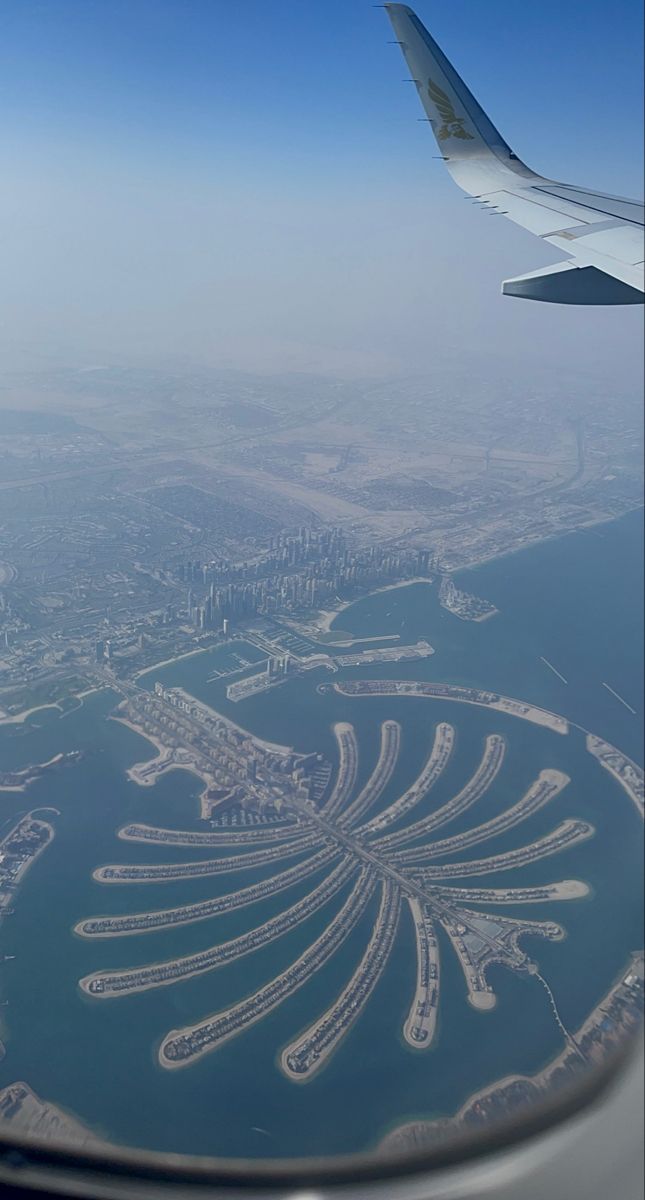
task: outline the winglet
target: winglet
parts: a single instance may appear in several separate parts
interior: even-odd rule
[[[396,3],[384,3],[386,10],[418,91],[422,103],[449,171],[457,183],[467,192],[474,195],[500,187],[500,175],[511,174],[516,183],[518,175],[530,180],[539,179],[513,152],[417,16],[409,6]]]

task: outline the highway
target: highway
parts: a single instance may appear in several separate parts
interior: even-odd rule
[[[438,896],[435,891],[426,889],[418,878],[411,878],[403,874],[366,845],[356,841],[354,837],[338,827],[331,825],[319,814],[309,811],[310,818],[331,840],[335,840],[368,865],[376,869],[377,873],[396,882],[402,890],[404,896],[415,896],[428,905],[438,914],[450,914],[450,909]],[[433,870],[442,871],[443,867],[435,867],[419,873],[425,881],[425,875]],[[585,836],[593,835],[593,827],[587,827],[592,831]],[[499,859],[505,859],[506,855],[500,855]],[[543,854],[553,852],[545,850]],[[495,945],[492,938],[491,945]],[[464,917],[465,924],[468,919]]]
[[[537,974],[537,968],[518,947],[519,938],[526,935],[538,936],[552,940],[561,940],[564,935],[562,928],[554,922],[530,921],[478,914],[473,922],[475,929],[467,928],[464,922],[464,909],[454,909],[450,917],[440,919],[450,939],[455,953],[460,961],[467,984],[470,1003],[477,1009],[490,1010],[496,1004],[496,997],[486,978],[488,968],[495,962],[533,974]],[[493,935],[494,945],[489,942],[489,935]]]

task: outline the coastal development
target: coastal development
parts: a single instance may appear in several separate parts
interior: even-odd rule
[[[313,849],[317,842],[315,835],[309,834],[289,842],[285,845],[260,850],[244,855],[235,855],[184,864],[132,865],[109,865],[97,868],[93,873],[93,877],[97,882],[112,884],[169,882],[222,874],[264,866]]]
[[[43,819],[44,815],[54,817],[60,815],[56,809],[39,809],[27,814],[18,821],[0,841],[0,920],[11,911],[16,890],[31,866],[53,840],[55,833],[50,821]]]
[[[64,1143],[69,1146],[84,1146],[97,1148],[101,1145],[100,1139],[80,1122],[57,1106],[43,1101],[25,1082],[17,1081],[0,1089],[0,1131],[6,1136],[28,1136],[41,1142]]]
[[[433,747],[422,771],[417,779],[396,801],[366,824],[359,831],[364,834],[381,833],[404,816],[424,798],[439,778],[447,765],[453,749],[455,738],[454,728],[448,724],[442,723],[437,726]]]
[[[173,926],[188,924],[250,905],[276,894],[305,879],[331,863],[336,856],[336,848],[332,846],[324,849],[304,863],[245,888],[194,904],[183,905],[175,908],[130,914],[114,917],[110,916],[93,918],[78,923],[74,931],[81,936],[107,938],[139,933],[148,933]]]
[[[133,685],[121,685],[120,690],[126,695],[116,712],[116,718],[157,745],[158,757],[128,769],[129,778],[143,786],[153,786],[158,778],[170,770],[183,769],[197,775],[205,784],[201,797],[200,815],[205,819],[244,796],[246,804],[261,814],[280,814],[286,798],[292,791],[307,799],[317,797],[312,773],[324,762],[321,755],[297,755],[289,748],[255,738],[204,703],[193,698],[179,688],[167,689],[157,683],[153,693]]]
[[[162,1066],[170,1068],[182,1066],[211,1051],[266,1015],[288,995],[292,994],[324,965],[357,924],[375,888],[375,880],[368,868],[363,868],[353,889],[343,906],[323,932],[292,965],[257,992],[232,1008],[209,1018],[199,1025],[172,1032],[164,1040],[159,1051],[159,1061]]]
[[[331,1007],[318,1018],[315,1023],[284,1049],[281,1058],[281,1066],[288,1078],[303,1081],[321,1067],[360,1014],[373,991],[386,965],[395,938],[400,908],[400,892],[390,880],[382,885],[380,906],[369,943],[361,960],[343,991]]]
[[[82,756],[77,750],[65,753],[59,753],[46,762],[38,764],[33,764],[23,769],[15,771],[0,771],[0,792],[25,792],[30,785],[43,778],[47,772],[66,764],[77,762]]]
[[[383,838],[380,844],[389,851],[395,851],[399,848],[428,835],[466,811],[485,794],[501,769],[506,751],[506,740],[495,733],[486,738],[483,756],[475,772],[463,788],[441,807],[420,820]],[[449,726],[443,726],[443,736],[438,732],[438,740],[420,778],[422,780],[427,776],[438,777],[437,767],[440,762],[446,763],[446,742]],[[424,793],[418,780],[414,787],[416,803]],[[406,798],[406,812],[410,808]],[[396,852],[393,860],[399,861]],[[431,765],[434,756],[436,761]]]
[[[532,843],[517,849],[483,859],[424,868],[421,873],[424,881],[495,873],[528,865],[586,840],[594,835],[595,830],[589,823],[579,820],[568,820],[563,822],[550,834]]]
[[[389,719],[382,722],[379,751],[363,785],[359,787],[359,746],[354,728],[348,720],[335,723],[337,770],[322,794],[314,796],[311,773],[321,756],[297,756],[291,749],[258,740],[183,691],[156,686],[153,693],[131,690],[125,698],[129,721],[209,778],[208,803],[200,808],[215,826],[210,830],[175,830],[133,823],[118,831],[121,839],[150,846],[181,846],[214,851],[218,856],[185,863],[115,863],[95,869],[96,882],[134,886],[262,870],[264,877],[225,893],[163,909],[120,912],[86,918],[74,927],[78,936],[90,939],[145,935],[258,905],[297,886],[300,894],[267,920],[254,921],[248,931],[195,953],[124,968],[95,971],[79,981],[84,994],[104,1001],[176,983],[215,970],[277,940],[336,898],[342,906],[294,962],[252,995],[185,1028],[168,1032],[159,1049],[159,1065],[172,1069],[187,1066],[257,1022],[307,982],[347,940],[378,892],[379,903],[362,957],[335,1000],[279,1053],[285,1077],[303,1083],[324,1067],[368,1003],[388,963],[401,920],[402,901],[416,933],[417,982],[401,1032],[405,1044],[416,1051],[430,1047],[436,1034],[440,997],[438,926],[442,929],[460,965],[470,1003],[485,1012],[497,1003],[488,973],[493,963],[546,982],[519,943],[526,934],[559,941],[565,934],[559,923],[489,915],[477,906],[576,901],[589,893],[584,881],[566,879],[530,887],[472,887],[467,879],[512,870],[543,860],[594,835],[590,823],[569,817],[541,838],[478,859],[454,859],[464,851],[508,833],[561,796],[569,780],[563,772],[545,767],[519,798],[487,820],[437,840],[437,831],[469,812],[488,793],[504,766],[507,742],[499,733],[487,734],[474,774],[436,808],[429,806],[431,795],[452,756],[455,728],[443,721],[430,731],[428,754],[417,778],[380,809],[400,756],[400,725]],[[531,707],[493,695],[440,684],[432,689],[450,688],[452,699],[513,706],[502,710],[533,719]],[[213,816],[221,810],[255,814],[251,823],[216,827]],[[387,694],[418,694],[415,683],[393,683]],[[347,694],[370,695],[351,680]],[[233,810],[213,795],[216,785],[219,797],[234,798]]]
[[[321,668],[336,672],[341,668],[353,668],[385,663],[424,659],[434,654],[434,648],[427,642],[422,640],[413,645],[399,645],[388,647],[375,647],[353,653],[341,654],[333,656],[319,652],[299,656],[292,653],[279,657],[269,657],[266,668],[260,672],[256,672],[232,683],[227,686],[227,699],[236,702],[255,696],[290,680],[303,672]]]
[[[635,805],[641,816],[643,816],[645,799],[645,771],[629,758],[610,744],[593,734],[588,734],[586,741],[587,749],[616,780],[624,789]]]
[[[497,916],[477,916],[473,918],[469,911],[456,909],[452,914],[439,918],[462,968],[467,986],[469,1003],[476,1009],[487,1011],[495,1007],[496,999],[494,992],[487,979],[487,970],[495,961],[507,965],[511,963],[522,964],[529,973],[537,973],[537,966],[527,963],[517,941],[521,935],[531,934],[557,941],[564,939],[564,930],[557,923],[523,921],[520,925],[517,921]]]
[[[532,1076],[514,1075],[503,1078],[471,1095],[454,1116],[427,1121],[412,1121],[399,1126],[384,1138],[381,1145],[384,1152],[427,1149],[454,1131],[481,1127],[490,1121],[517,1115],[518,1111],[538,1104],[578,1079],[589,1064],[599,1063],[635,1035],[642,1024],[642,1015],[645,998],[645,958],[642,951],[632,955],[616,981],[579,1028],[574,1031],[571,1042],[540,1072]]]
[[[440,991],[440,958],[435,926],[427,907],[423,906],[416,897],[408,897],[408,903],[415,927],[417,958],[417,985],[408,1016],[403,1028],[404,1039],[413,1049],[430,1046],[437,1028],[439,989]]]
[[[99,972],[80,981],[81,989],[91,995],[107,997],[123,992],[136,992],[171,983],[214,969],[268,944],[299,924],[327,903],[351,877],[355,866],[350,862],[342,862],[310,893],[274,918],[229,942],[219,943],[200,953],[169,961],[122,971]]]
[[[441,606],[462,620],[480,622],[487,620],[496,615],[498,611],[493,604],[458,588],[451,576],[444,575],[441,580],[439,592],[439,598]]]
[[[357,825],[368,810],[378,802],[389,783],[396,765],[400,751],[401,727],[397,722],[386,720],[381,727],[381,745],[379,757],[373,772],[363,789],[358,795],[339,815],[340,826]],[[362,832],[367,832],[367,827],[363,827]]]
[[[562,772],[545,769],[518,802],[494,818],[466,832],[436,841],[428,847],[395,853],[395,860],[409,865],[423,863],[433,859],[465,850],[479,843],[506,832],[526,819],[556,797],[569,781],[569,777]],[[480,768],[477,784],[470,787],[469,806],[473,801],[472,794],[477,785],[477,794],[481,786],[480,779],[484,777],[484,791],[488,788],[490,781],[490,772]]]

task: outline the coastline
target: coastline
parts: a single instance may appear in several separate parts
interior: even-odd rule
[[[341,601],[331,608],[317,610],[317,615],[309,621],[302,621],[290,619],[284,622],[303,631],[307,630],[309,636],[315,641],[315,633],[328,635],[334,633],[332,626],[337,618],[347,609],[358,603],[376,595],[418,584],[425,584],[432,587],[435,583],[435,578],[421,577],[415,577],[385,585],[366,591],[364,595]],[[338,645],[350,645],[360,642],[371,641],[396,640],[398,635],[383,635],[377,638],[364,638],[356,637],[340,629],[338,633],[339,639],[345,637],[346,641],[338,641]]]
[[[441,1116],[428,1120],[412,1120],[395,1126],[379,1141],[379,1151],[385,1153],[392,1148],[407,1149],[435,1144],[436,1140],[448,1130],[471,1125],[477,1117],[477,1110],[496,1097],[501,1098],[508,1089],[519,1088],[538,1093],[532,1098],[537,1101],[541,1094],[558,1084],[553,1082],[555,1074],[563,1070],[569,1076],[568,1062],[572,1054],[571,1046],[566,1045],[560,1053],[545,1064],[543,1068],[532,1075],[510,1074],[473,1092],[452,1117]],[[573,1035],[574,1041],[578,1043],[587,1034],[598,1028],[607,1016],[607,1009],[618,995],[638,963],[643,970],[643,951],[632,954],[615,979],[613,984]],[[625,1020],[618,1030],[623,1040],[629,1036],[629,1023]]]
[[[173,761],[171,757],[173,752],[171,747],[166,746],[151,734],[146,733],[127,718],[116,716],[107,718],[118,722],[151,743],[158,752],[155,758],[135,764],[126,770],[127,779],[141,787],[152,788],[162,776],[174,771],[185,771],[197,778],[204,786],[199,795],[200,813],[201,819],[209,819],[214,802],[209,800],[209,792],[215,784],[214,780],[206,778],[194,764]],[[141,768],[155,768],[152,778],[141,778]]]
[[[7,725],[24,723],[28,717],[35,713],[49,709],[56,709],[61,715],[63,711],[59,703],[53,702],[35,706],[13,715],[0,718],[0,726]]]
[[[193,650],[161,661],[153,664],[140,670],[134,674],[133,678],[136,682],[143,677],[155,671],[175,664],[186,659],[209,653],[214,648],[210,646]]]
[[[62,701],[52,701],[29,708],[12,715],[0,716],[0,726],[23,723],[33,714],[50,709],[56,709],[63,718],[80,708],[86,698],[97,693],[108,689],[108,684],[94,685],[79,692],[72,693],[69,698],[78,700],[79,704],[70,709],[64,709]]]
[[[157,749],[159,757],[169,753],[170,747],[164,745],[156,738],[152,735],[145,732],[126,717],[115,715],[109,715],[107,719],[118,723],[125,726],[140,737],[145,739]],[[128,768],[125,773],[130,777],[130,771],[136,768]],[[138,766],[143,764],[134,764]]]
[[[593,529],[601,525],[609,525],[630,515],[642,511],[645,507],[645,503],[641,503],[617,515],[599,517],[579,524],[570,529],[559,530],[552,533],[539,536],[518,546],[486,555],[478,556],[462,564],[450,568],[447,573],[453,577],[458,575],[462,572],[476,570],[480,567],[535,548],[541,545]]]

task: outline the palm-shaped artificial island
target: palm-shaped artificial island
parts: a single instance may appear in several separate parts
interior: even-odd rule
[[[570,780],[561,770],[543,769],[520,798],[481,824],[474,810],[503,767],[507,746],[504,736],[490,733],[475,771],[449,800],[432,807],[432,792],[454,754],[455,728],[446,721],[430,727],[428,755],[417,779],[386,808],[379,805],[400,758],[401,728],[396,720],[385,720],[380,727],[380,751],[365,784],[358,789],[359,748],[352,724],[335,724],[338,764],[333,781],[321,755],[305,756],[255,737],[185,692],[157,685],[154,693],[120,684],[124,697],[117,716],[157,743],[158,758],[130,769],[131,778],[149,786],[166,770],[191,769],[208,783],[202,798],[202,817],[212,818],[210,830],[175,830],[134,823],[119,830],[119,837],[129,842],[212,851],[219,856],[186,863],[102,865],[94,873],[95,880],[110,885],[160,884],[269,867],[268,877],[209,899],[160,910],[88,918],[76,925],[76,933],[87,938],[124,937],[177,927],[250,906],[317,876],[314,887],[282,911],[238,936],[189,955],[126,969],[95,972],[79,981],[85,994],[103,1000],[170,985],[217,969],[271,943],[336,901],[326,926],[297,958],[258,990],[227,1009],[208,1014],[195,1025],[167,1033],[158,1052],[164,1068],[186,1067],[265,1017],[330,961],[360,922],[371,901],[379,906],[358,965],[330,1006],[282,1050],[279,1064],[289,1080],[306,1082],[325,1064],[364,1010],[386,966],[407,905],[416,933],[417,978],[402,1032],[407,1045],[427,1051],[436,1035],[440,1000],[439,926],[461,964],[470,1003],[479,1010],[490,1010],[497,1002],[487,973],[493,962],[536,977],[548,992],[554,1016],[572,1049],[579,1049],[560,1020],[551,988],[521,946],[523,934],[558,940],[566,936],[560,924],[498,915],[500,907],[579,900],[590,890],[582,880],[563,879],[534,886],[480,887],[480,877],[516,871],[591,839],[594,827],[582,819],[567,818],[545,835],[511,850],[495,851],[494,841],[555,800]],[[564,718],[497,694],[447,684],[368,680],[322,685],[348,696],[425,696],[490,707],[566,734],[570,730]],[[608,744],[588,734],[587,747],[637,801],[643,782],[633,764]],[[245,800],[246,818],[225,825],[213,798],[227,792]],[[465,831],[450,833],[450,824],[470,813]]]

